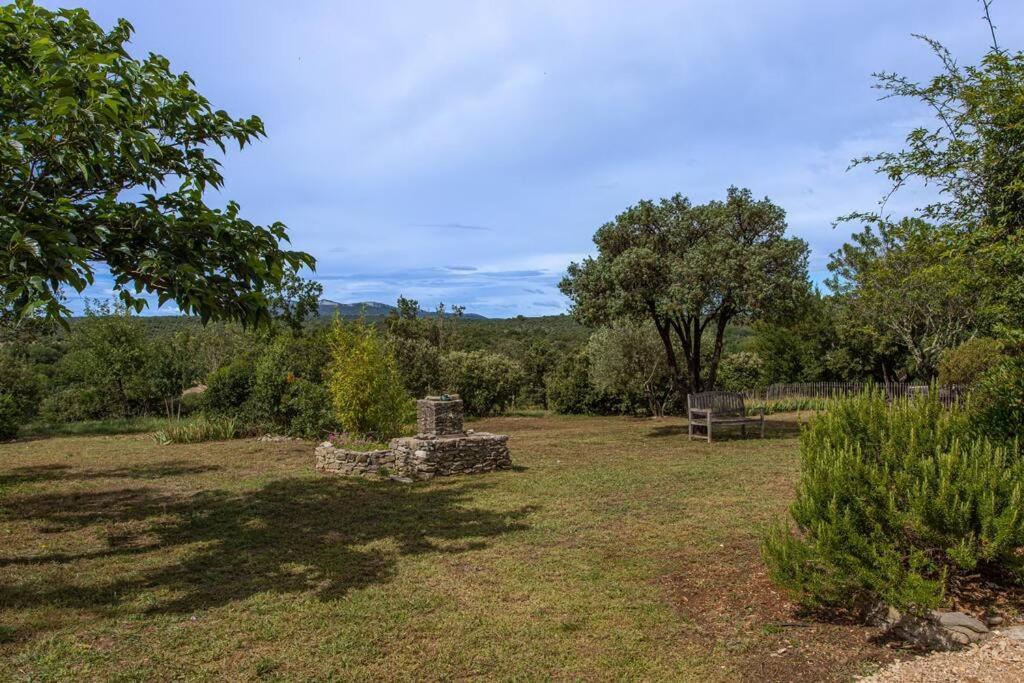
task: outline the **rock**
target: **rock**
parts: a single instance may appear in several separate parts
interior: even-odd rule
[[[987,633],[989,630],[985,624],[978,620],[970,616],[960,612],[943,612],[938,614],[938,620],[941,625],[945,627],[960,627],[978,633]]]
[[[911,614],[905,614],[889,606],[879,605],[870,610],[866,617],[868,622],[885,628],[890,634],[919,648],[930,650],[953,650],[984,641],[992,635],[987,626],[971,616],[958,612],[942,612],[934,611],[922,616]]]
[[[991,627],[993,626],[997,626],[1002,624],[1004,620],[1001,616],[995,615],[986,617],[986,621],[987,625]]]
[[[1016,625],[1000,629],[996,632],[1002,636],[1012,640],[1020,641],[1024,641],[1024,625]]]
[[[396,482],[406,484],[410,484],[414,483],[414,480],[408,477],[396,475],[392,475],[389,479]]]

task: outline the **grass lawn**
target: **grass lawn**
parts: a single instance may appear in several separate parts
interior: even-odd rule
[[[71,436],[0,445],[0,677],[10,679],[422,679],[426,678],[736,680],[848,678],[891,656],[858,627],[803,620],[769,583],[758,555],[759,529],[788,504],[798,468],[794,415],[779,415],[765,440],[730,438],[715,443],[687,442],[683,420],[671,419],[512,417],[476,422],[474,428],[510,434],[516,470],[409,485],[327,477],[314,474],[312,443],[242,441],[161,447],[148,436]]]

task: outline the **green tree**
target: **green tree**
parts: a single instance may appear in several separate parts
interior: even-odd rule
[[[268,302],[272,315],[291,329],[294,335],[299,335],[306,320],[319,316],[319,306],[323,291],[322,285],[318,282],[302,278],[292,270],[286,270],[279,283],[267,283],[264,287],[263,293]]]
[[[446,391],[458,394],[463,401],[466,414],[478,416],[487,416],[502,412],[514,403],[522,382],[522,370],[518,363],[503,355],[484,351],[452,351],[441,358],[441,373]]]
[[[134,28],[124,19],[106,32],[82,9],[47,10],[27,0],[0,6],[0,217],[0,310],[23,319],[41,310],[47,318],[64,320],[69,314],[59,295],[64,286],[80,291],[93,282],[95,263],[107,264],[122,304],[138,311],[145,307],[144,292],[156,295],[160,303],[174,300],[181,310],[207,319],[218,317],[260,324],[271,317],[262,287],[279,285],[286,272],[316,265],[309,254],[281,249],[288,238],[285,225],[257,226],[241,217],[234,201],[221,210],[205,204],[204,191],[224,185],[219,162],[211,151],[225,151],[229,142],[242,146],[264,135],[264,124],[256,117],[236,119],[215,108],[196,89],[188,73],[173,73],[167,59],[155,54],[136,60],[126,48]]]
[[[115,416],[119,417],[146,414],[159,393],[154,385],[152,373],[152,347],[138,318],[122,305],[114,306],[102,303],[87,303],[86,317],[74,325],[70,335],[68,353],[61,359],[58,376],[67,393],[53,397],[60,412],[70,418],[101,417]]]
[[[937,190],[937,200],[921,209],[921,217],[940,226],[953,237],[947,243],[947,251],[970,261],[967,284],[992,295],[997,324],[1003,333],[1021,341],[1024,324],[1024,243],[1020,238],[1024,217],[1024,53],[1000,49],[993,29],[993,45],[978,65],[961,66],[941,43],[920,35],[939,59],[942,72],[923,84],[894,72],[876,73],[877,86],[888,97],[908,98],[925,104],[935,116],[933,125],[916,127],[907,135],[904,149],[871,155],[855,160],[856,164],[870,164],[892,181],[894,193],[910,181],[922,181]],[[844,219],[864,219],[874,224],[884,219],[880,211],[854,214]]]
[[[873,331],[881,340],[890,339],[906,350],[910,363],[908,369],[911,375],[923,379],[932,379],[937,372],[940,354],[971,336],[984,322],[988,298],[985,292],[972,285],[971,263],[965,258],[951,255],[946,241],[935,227],[918,219],[905,219],[897,223],[881,223],[876,231],[869,226],[853,236],[852,241],[833,254],[828,267],[832,275],[826,283],[837,294],[837,301],[849,310],[851,316]]]
[[[785,237],[785,212],[768,199],[754,200],[749,190],[729,188],[726,200],[694,205],[679,194],[656,203],[643,200],[597,230],[594,239],[599,255],[571,265],[559,288],[573,301],[573,314],[585,323],[602,324],[624,319],[651,321],[658,333],[675,383],[693,393],[714,386],[724,344],[726,327],[738,317],[768,317],[786,312],[807,292],[807,244],[799,239]],[[707,334],[712,349],[705,369],[703,349]],[[678,361],[676,347],[682,350],[683,364]]]
[[[337,419],[343,428],[356,434],[382,440],[398,435],[409,412],[411,402],[402,385],[393,353],[376,328],[362,321],[347,323],[336,320],[330,331],[329,340],[332,357],[328,383]]]
[[[589,340],[586,349],[589,360],[590,380],[598,390],[617,396],[630,405],[642,404],[649,414],[658,417],[664,415],[666,403],[672,395],[672,379],[661,342],[654,330],[645,323],[626,321],[596,331]]]

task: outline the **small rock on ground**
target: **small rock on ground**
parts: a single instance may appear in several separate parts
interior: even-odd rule
[[[862,679],[862,683],[938,683],[958,681],[983,681],[987,683],[1015,683],[1024,680],[1024,642],[997,635],[981,645],[954,652],[938,652],[913,660],[893,663],[872,676]]]

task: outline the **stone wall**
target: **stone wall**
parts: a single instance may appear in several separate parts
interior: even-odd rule
[[[512,468],[507,436],[483,433],[433,437],[407,437],[393,440],[390,445],[395,455],[396,466],[408,477],[421,480],[441,476],[475,473]]]
[[[373,477],[378,477],[388,473],[395,474],[395,454],[392,450],[354,451],[337,448],[328,442],[324,442],[317,447],[315,452],[316,456],[315,469],[320,472],[343,475]]]
[[[385,476],[411,480],[429,480],[436,476],[477,473],[512,468],[507,436],[484,433],[475,433],[435,437],[425,436],[399,438],[391,440],[388,450],[361,452],[336,448],[327,441],[316,448],[316,470],[325,473],[373,478]]]

